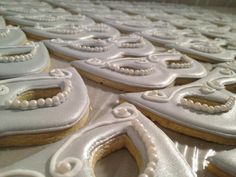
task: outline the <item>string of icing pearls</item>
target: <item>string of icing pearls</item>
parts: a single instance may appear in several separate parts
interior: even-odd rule
[[[153,139],[150,134],[149,135],[147,128],[146,130],[144,126],[138,119],[134,119],[133,121],[132,119],[132,124],[134,128],[137,132],[141,138],[146,148],[147,152],[148,159],[149,161],[146,166],[143,172],[137,177],[154,177],[155,175],[155,171],[157,167],[158,157],[157,153],[157,149],[153,140]]]
[[[155,144],[152,138],[147,129],[146,130],[144,126],[138,119],[134,119],[130,122],[132,123],[132,127],[134,128],[141,138],[146,148],[146,150],[149,161],[147,164],[146,168],[145,168],[143,173],[138,176],[140,177],[154,177],[155,173],[155,170],[157,167],[158,158],[157,151]],[[131,118],[129,117],[136,113],[135,112],[134,110],[128,107],[118,107],[114,109],[113,110],[113,114],[118,118]]]
[[[221,51],[221,49],[217,46],[215,46],[209,43],[202,41],[203,42],[199,41],[201,42],[196,42],[196,43],[191,45],[190,47],[195,50],[206,53],[214,54],[222,52]]]
[[[102,122],[97,123],[82,130],[78,133],[73,135],[63,146],[58,149],[58,150],[53,156],[51,160],[49,168],[50,174],[54,177],[66,177],[64,176],[70,177],[74,177],[81,169],[83,165],[83,163],[79,158],[73,157],[66,158],[58,162],[57,161],[57,160],[62,153],[66,150],[69,145],[73,143],[73,141],[77,140],[81,135],[87,132],[95,129],[98,127],[124,122],[129,121],[134,119],[138,114],[137,110],[129,107],[130,108],[125,107],[125,109],[133,110],[131,115],[127,117],[128,116],[123,117],[126,119],[120,119],[115,121],[113,120]],[[117,107],[120,108],[122,107]]]
[[[192,109],[198,111],[202,111],[211,114],[226,112],[229,112],[227,111],[231,110],[235,103],[235,97],[231,96],[227,99],[227,100],[225,104],[214,106],[208,106],[207,104],[203,104],[199,102],[194,102],[190,99],[182,98],[180,102],[181,102],[181,105],[187,108]]]
[[[190,68],[192,65],[192,61],[188,59],[186,55],[183,55],[180,60],[180,61],[184,61],[182,63],[174,62],[173,62],[169,64],[168,65],[169,68],[175,69]]]
[[[69,27],[58,26],[50,27],[46,27],[36,26],[36,28],[42,30],[53,33],[64,34],[70,35],[71,34],[77,34],[82,32],[84,30],[80,27],[73,26]]]
[[[85,30],[89,32],[101,32],[99,33],[103,32],[107,32],[109,30],[109,26],[108,26],[104,24],[96,24],[94,25],[85,27]]]
[[[122,43],[118,44],[118,47],[123,48],[139,48],[143,47],[145,43],[142,37],[134,37],[132,38],[131,38],[125,41],[126,42],[120,42]]]
[[[136,76],[143,76],[151,74],[153,71],[154,73],[154,69],[153,67],[145,69],[132,69],[120,67],[119,65],[110,63],[105,63],[106,68],[107,68],[114,71],[124,74]]]
[[[104,52],[108,50],[110,46],[104,41],[100,40],[89,40],[85,41],[81,41],[69,43],[68,44],[67,46],[83,51],[88,52]]]
[[[61,18],[54,16],[56,17],[52,16],[24,16],[23,18],[34,21],[45,22],[54,22],[59,20]]]
[[[45,99],[43,98],[41,98],[37,100],[29,100],[31,101],[23,100],[19,100],[17,99],[12,102],[11,100],[10,100],[6,102],[6,106],[7,108],[23,110],[35,109],[39,108],[48,107],[57,106],[65,102],[68,98],[68,97],[72,90],[72,84],[70,80],[65,80],[64,83],[64,90],[51,98],[50,97]]]
[[[33,47],[33,48],[30,53],[25,54],[13,55],[3,55],[1,56],[0,54],[0,63],[5,63],[20,62],[24,62],[32,59],[36,53],[39,47],[38,43],[37,45],[36,43]]]

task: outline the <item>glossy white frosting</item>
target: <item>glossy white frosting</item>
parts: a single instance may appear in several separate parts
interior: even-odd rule
[[[27,39],[23,31],[18,27],[7,26],[2,28],[1,29],[1,24],[0,27],[0,46],[13,45],[19,45],[24,43],[28,40]]]
[[[225,49],[214,43],[210,41],[199,40],[197,39],[193,39],[191,40],[179,42],[175,44],[167,44],[168,47],[175,48],[180,51],[184,53],[186,53],[194,55],[201,57],[201,56],[208,59],[209,61],[216,62],[226,62],[234,60],[234,58],[236,54],[235,52],[228,50]]]
[[[73,68],[66,69],[54,69],[48,74],[36,74],[28,76],[4,80],[0,81],[1,88],[0,97],[0,121],[5,123],[0,125],[0,136],[2,137],[10,135],[22,134],[43,133],[65,129],[70,127],[80,120],[81,118],[88,109],[89,105],[89,99],[87,94],[87,90],[81,78]],[[62,92],[56,95],[51,98],[51,104],[49,104],[49,98],[45,99],[31,100],[27,101],[27,108],[24,100],[16,107],[15,103],[17,96],[23,92],[34,89],[42,89],[53,88],[55,87],[61,88]],[[13,107],[10,105],[7,103],[12,103]],[[15,112],[14,109],[20,109]],[[70,86],[70,91],[67,90]],[[36,105],[32,102],[36,102]]]
[[[144,39],[138,36],[134,35],[129,35],[131,36],[123,36],[118,38],[106,40],[96,39],[73,40],[63,40],[59,39],[53,40],[47,40],[44,42],[48,49],[56,53],[60,53],[68,57],[72,57],[74,59],[87,59],[97,57],[95,58],[106,59],[111,59],[119,57],[124,55],[127,56],[146,56],[151,54],[155,52],[155,48],[151,43]],[[127,46],[120,46],[123,44],[131,44],[132,46],[133,47]],[[140,46],[133,46],[133,44],[139,44],[142,43]]]
[[[3,56],[0,56],[0,78],[9,78],[22,76],[41,72],[49,66],[50,62],[50,58],[47,50],[43,43],[39,42],[40,43],[29,43],[25,45],[8,46],[4,47],[0,47],[0,52]],[[7,56],[10,54],[12,56]]]
[[[23,27],[23,29],[26,33],[47,39],[61,38],[62,39],[72,40],[80,38],[82,39],[89,38],[115,38],[119,36],[120,32],[114,28],[109,26],[105,24],[91,24],[87,26],[85,26],[78,24],[77,26],[75,25],[63,25],[51,27],[42,27],[38,26],[34,27]]]
[[[72,62],[72,65],[80,70],[96,75],[102,78],[123,84],[128,85],[135,87],[150,89],[166,87],[170,85],[174,82],[176,78],[201,78],[205,76],[207,72],[203,66],[199,63],[192,59],[177,52],[172,50],[173,51],[155,53],[147,57],[137,58],[120,58],[114,59],[107,61],[96,59],[91,59],[84,61],[76,61]],[[177,61],[185,57],[187,61],[181,64],[176,63],[168,64],[167,61],[172,60]]]
[[[210,72],[208,76],[190,84],[185,85],[176,87],[168,88],[156,91],[149,91],[145,92],[135,93],[122,94],[121,97],[128,101],[148,110],[149,111],[163,118],[194,129],[205,132],[213,134],[218,136],[232,139],[236,139],[236,131],[235,116],[236,112],[235,107],[235,94],[225,89],[225,85],[234,84],[236,83],[236,74],[231,70],[223,68],[217,68]],[[226,104],[228,99],[233,98],[232,103],[228,104],[222,112],[218,112],[218,107],[214,108],[210,106],[202,105],[207,107],[201,110],[201,104],[192,102],[187,104],[182,100],[186,96],[190,96],[192,95],[196,96],[201,96],[209,100],[217,101],[223,104]],[[156,93],[161,92],[161,95]],[[227,110],[228,107],[233,106]]]
[[[29,16],[27,15],[19,15],[9,16],[5,16],[5,19],[11,22],[11,23],[20,25],[25,26],[34,26],[38,25],[46,27],[54,26],[64,24],[78,24],[82,25],[93,24],[94,22],[93,20],[88,17],[80,15],[61,15],[50,13],[52,14],[37,14]]]
[[[176,177],[194,177],[196,176],[191,170],[189,166],[180,153],[176,148],[171,140],[157,127],[149,120],[145,117],[131,104],[124,103],[118,106],[113,109],[109,109],[99,120],[99,121],[78,131],[78,132],[67,139],[56,143],[46,148],[42,151],[12,165],[0,170],[0,176],[3,174],[10,174],[18,171],[21,174],[30,174],[34,177],[41,177],[43,173],[45,177],[60,177],[65,176],[69,177],[82,176],[86,177],[94,174],[94,170],[91,166],[90,160],[91,158],[91,154],[95,148],[107,142],[118,135],[126,134],[128,136],[140,153],[142,160],[143,158],[144,165],[140,170],[140,176],[151,177],[166,177],[166,175]],[[127,111],[120,111],[124,113],[117,114],[117,110],[125,110]],[[129,114],[120,118],[120,115],[125,115],[128,110]],[[32,161],[36,161],[39,163],[32,163]]]

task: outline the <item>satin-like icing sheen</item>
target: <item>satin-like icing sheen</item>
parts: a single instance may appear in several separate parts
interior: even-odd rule
[[[7,26],[2,28],[0,23],[0,28],[1,28],[0,32],[0,34],[2,30],[9,30],[9,32],[3,37],[0,36],[0,46],[15,45],[19,45],[25,43],[27,41],[26,37],[24,33],[20,28],[16,27]]]
[[[42,151],[38,153],[1,170],[0,174],[12,173],[18,169],[26,169],[20,171],[22,172],[39,173],[38,175],[32,177],[41,177],[39,174],[43,174],[47,177],[60,177],[64,176],[71,177],[81,176],[85,177],[89,177],[94,174],[94,170],[91,166],[90,160],[92,151],[98,146],[119,135],[126,134],[134,144],[140,153],[142,160],[143,158],[144,165],[140,170],[140,175],[159,177],[166,177],[166,175],[170,177],[195,177],[195,175],[181,154],[176,148],[172,141],[157,127],[149,120],[145,117],[132,105],[127,103],[123,103],[113,109],[109,109],[98,121],[80,130],[69,138],[56,143],[46,148]],[[32,163],[32,161],[37,161],[40,163]],[[126,114],[127,110],[130,114]]]
[[[5,53],[15,54],[15,58],[18,55],[24,54],[25,51],[30,52],[34,47],[34,45],[39,45],[36,50],[35,53],[31,59],[19,62],[9,62],[5,63],[1,62],[0,65],[0,78],[9,78],[22,76],[40,72],[44,70],[48,66],[50,62],[50,58],[48,52],[46,48],[42,42],[38,42],[40,43],[34,43],[27,45],[18,45],[14,46],[0,47],[0,53],[4,56]]]
[[[177,48],[175,49],[178,50],[184,53],[186,53],[194,55],[201,57],[201,56],[208,59],[213,62],[226,62],[233,61],[235,56],[236,56],[236,53],[232,51],[228,50],[225,49],[212,42],[208,41],[207,42],[211,43],[217,46],[220,50],[220,52],[218,53],[207,53],[196,50],[195,51],[192,47],[191,49],[192,43],[190,43],[196,40],[194,39],[188,41],[184,41],[174,44],[167,44],[167,47],[173,48]]]
[[[61,34],[50,31],[47,31],[47,28],[51,29],[68,30],[73,30],[72,25],[66,25],[55,28],[56,27],[47,27],[44,29],[45,28],[33,27],[23,27],[23,29],[25,32],[30,34],[36,36],[42,37],[48,39],[59,38],[63,39],[72,40],[80,38],[82,39],[85,38],[93,38],[91,37],[98,38],[114,38],[119,36],[120,34],[120,32],[114,28],[104,24],[95,24],[93,25],[89,24],[89,26],[85,26],[77,27],[78,30],[82,30],[81,31],[75,34]],[[106,30],[104,31],[98,32],[100,31],[92,31],[90,30],[91,28],[96,29],[98,30],[102,28],[106,28]]]
[[[186,68],[177,68],[179,67],[173,68],[169,68],[166,62],[168,60],[174,60],[178,61],[183,55],[175,51],[168,51],[170,52],[159,53],[155,53],[147,57],[137,58],[121,58],[109,60],[110,61],[95,59],[91,59],[84,61],[73,61],[72,64],[75,67],[83,71],[90,73],[95,74],[103,78],[114,81],[120,83],[128,85],[146,88],[161,88],[166,87],[174,82],[175,78],[201,78],[206,75],[206,71],[204,67],[199,63],[191,58],[187,57],[188,60],[191,64],[191,66]],[[135,68],[138,70],[134,71],[130,70],[126,73],[119,69],[124,66]],[[135,74],[139,69],[140,73]],[[110,70],[109,67],[113,67]],[[144,72],[142,75],[141,71]]]
[[[134,35],[129,35],[131,36],[123,36],[115,39],[111,39],[107,41],[103,40],[109,47],[109,49],[103,52],[86,52],[81,50],[69,48],[67,45],[69,43],[76,43],[76,41],[74,40],[67,40],[65,41],[61,40],[62,42],[61,43],[53,42],[53,40],[45,40],[44,42],[48,49],[56,53],[61,53],[66,56],[68,57],[72,57],[74,59],[87,59],[92,58],[107,59],[111,59],[119,57],[124,55],[127,56],[146,56],[155,52],[155,48],[151,43],[144,39],[142,39],[143,45],[140,47],[135,48],[123,47],[119,47],[120,43],[128,43],[129,41],[133,41]],[[84,40],[77,40],[78,43],[82,42],[80,43],[86,42],[86,39]],[[135,35],[135,37],[139,38],[140,37]]]
[[[38,74],[22,77],[5,80],[0,81],[0,89],[2,90],[0,93],[0,121],[5,123],[0,125],[0,136],[2,137],[10,135],[22,134],[43,133],[54,131],[61,130],[68,128],[72,126],[79,121],[84,114],[87,110],[89,105],[89,99],[87,94],[87,90],[81,78],[77,73],[75,69],[71,68],[61,69],[54,70],[48,74]],[[47,107],[47,99],[45,107],[40,107],[42,102],[39,102],[39,108],[35,109],[30,109],[13,111],[10,107],[6,107],[6,103],[10,101],[14,101],[16,99],[17,95],[25,91],[33,89],[44,89],[57,87],[63,89],[64,83],[71,81],[72,88],[71,92],[67,96],[66,100],[62,103],[53,106],[49,105]],[[57,101],[53,97],[52,101]],[[58,95],[58,96],[60,100],[60,96]],[[78,102],[77,100],[81,100]]]
[[[235,94],[225,89],[225,85],[234,84],[236,83],[236,74],[233,72],[225,72],[229,70],[227,69],[218,67],[211,71],[208,76],[190,84],[159,90],[165,96],[165,100],[163,103],[163,96],[159,96],[153,93],[149,97],[145,96],[149,91],[145,92],[122,94],[121,97],[141,107],[146,109],[151,112],[163,118],[191,128],[223,137],[232,139],[236,139],[236,132],[235,117],[236,113],[235,106],[236,106],[234,102],[232,102],[232,108],[225,112],[218,113],[218,106],[215,113],[213,112],[212,107],[208,108],[210,112],[198,111],[196,110],[202,108],[195,104],[195,107],[182,105],[182,101],[183,97],[188,96],[195,95],[202,96],[206,99],[213,100],[224,103],[232,97],[235,101]]]
[[[80,25],[93,24],[94,22],[94,21],[88,17],[86,17],[80,21],[76,22],[69,20],[66,19],[66,17],[76,17],[76,15],[62,14],[61,15],[50,13],[52,14],[44,14],[40,13],[42,14],[35,14],[30,16],[24,15],[19,15],[7,16],[4,18],[12,23],[24,26],[34,26],[38,25],[47,27],[52,26],[54,26],[64,24],[82,24]],[[43,20],[41,19],[45,19],[45,21]]]

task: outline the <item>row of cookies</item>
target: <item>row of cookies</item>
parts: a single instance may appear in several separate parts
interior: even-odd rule
[[[0,43],[0,78],[1,114],[0,118],[2,123],[0,130],[1,147],[22,146],[37,145],[54,142],[72,133],[79,128],[85,125],[88,119],[89,105],[89,99],[87,94],[87,90],[82,79],[73,68],[63,69],[54,69],[49,72],[50,64],[50,56],[43,42],[34,42],[27,39],[25,34],[20,27],[7,26],[4,19],[1,16],[2,24]],[[50,5],[46,3],[35,1],[30,2],[26,1],[2,1],[0,5],[10,11],[15,8],[22,8],[22,13],[26,7],[34,6],[35,10],[41,7],[46,8]],[[55,114],[62,110],[71,110],[68,114],[61,113],[60,119],[55,116],[53,120],[51,114]],[[28,16],[33,21],[37,21],[34,17]],[[46,23],[50,24],[50,20],[45,19]],[[72,90],[80,90],[79,94]],[[94,24],[93,19],[88,22]],[[44,18],[38,21],[44,22]],[[78,98],[80,102],[75,101]],[[74,104],[74,108],[70,107]],[[52,113],[48,115],[48,111]],[[4,16],[5,19],[8,17]]]
[[[152,6],[147,3],[140,4],[138,7],[138,3],[134,4],[129,3],[131,4],[123,6],[120,4],[118,7],[119,10],[122,10],[128,13],[135,14],[143,15],[148,17],[153,20],[163,20],[169,22],[175,26],[179,28],[190,28],[199,31],[205,35],[212,37],[228,38],[232,39],[235,38],[235,26],[232,24],[235,24],[235,15],[231,14],[225,14],[212,10],[195,7],[189,7],[177,8],[172,6],[168,6],[159,4],[152,4]],[[105,3],[107,2],[102,2]],[[109,6],[109,1],[108,4]]]
[[[143,16],[137,15],[129,15],[124,13],[120,11],[112,10],[108,9],[108,10],[95,13],[87,12],[82,12],[98,21],[101,21],[115,27],[123,32],[138,32],[137,34],[142,36],[146,38],[152,42],[156,45],[160,46],[164,46],[170,48],[175,48],[180,51],[188,54],[195,58],[212,63],[221,62],[225,62],[232,61],[236,55],[235,50],[235,45],[233,39],[234,34],[231,34],[228,30],[231,28],[227,26],[219,27],[209,22],[205,22],[199,23],[199,19],[192,22],[188,19],[175,19],[171,18],[165,22],[163,21],[152,21]],[[68,2],[62,4],[74,12],[75,12]],[[213,40],[206,37],[204,35],[211,37],[215,37],[227,38],[225,39],[215,39]],[[85,4],[86,7],[94,7],[98,6],[98,10],[100,6],[92,4]],[[191,29],[176,29],[176,27],[180,28],[193,28]],[[218,34],[217,31],[219,31],[223,34]],[[183,24],[181,27],[180,23]],[[171,25],[173,20],[173,25]],[[198,32],[195,30],[198,29]],[[224,34],[221,32],[224,31]],[[172,26],[175,25],[177,27]]]
[[[2,20],[0,34],[0,79],[12,78],[26,75],[34,73],[42,72],[48,68],[50,64],[50,58],[48,52],[46,48],[42,42],[32,42],[27,39],[25,34],[19,27],[8,25],[7,27],[5,21],[1,16]]]
[[[71,165],[74,166],[72,165],[76,164],[76,166],[78,161],[75,161],[66,160],[66,162],[64,163],[60,163],[63,165],[58,165],[59,168],[58,169],[54,167],[53,166],[55,165],[52,165],[52,172],[59,173],[57,172],[62,173],[60,172],[65,173],[65,171],[62,171],[69,168],[66,168]],[[98,66],[100,63],[103,64],[102,61],[96,60],[90,60],[87,62],[96,63],[94,64],[98,63]],[[191,64],[189,64],[193,62],[189,62],[189,60],[185,58],[179,57],[184,60],[184,63],[186,63],[186,68],[188,64],[192,65]],[[126,63],[122,63],[122,61],[120,66],[124,66],[124,68],[125,68],[129,68],[129,64],[127,64],[127,67],[126,67]],[[149,173],[151,173],[150,171],[150,167],[143,175],[147,175]],[[147,63],[146,60],[141,60],[141,64],[142,62]],[[176,69],[180,67],[177,67],[179,65],[174,64],[172,64],[173,66],[176,65]],[[123,73],[129,74],[127,73],[131,73],[133,72],[128,72],[124,70],[125,72]],[[117,68],[117,66],[114,66],[113,69],[116,70]],[[163,172],[159,174],[166,173],[166,171],[161,171]],[[84,173],[82,169],[81,172],[79,168],[79,172]],[[77,169],[76,169],[77,171],[80,166],[78,165]],[[108,68],[109,68],[109,64],[106,64]],[[141,73],[143,73],[143,71],[138,71]],[[133,66],[134,67],[132,63],[131,62],[131,66]],[[180,173],[180,175],[181,175],[183,176],[184,175]],[[60,171],[55,171],[55,170],[59,170]],[[119,67],[119,63],[118,61],[118,65]],[[171,63],[170,61],[170,65],[171,67]],[[130,61],[132,62],[135,60]],[[146,172],[149,172],[147,174],[146,173]],[[194,65],[196,65],[195,62]],[[184,65],[183,69],[185,67]],[[81,161],[81,160],[79,161],[80,163]],[[29,160],[28,163],[30,162]],[[176,169],[175,172],[177,171]],[[68,164],[69,162],[69,165]],[[189,175],[190,177],[190,174]]]
[[[170,175],[191,177],[195,176],[190,167],[166,135],[139,112],[133,105],[127,104],[123,104],[111,110],[108,110],[108,114],[104,115],[99,122],[82,129],[68,139],[64,139],[56,144],[50,145],[45,151],[41,152],[36,155],[22,161],[17,162],[11,166],[1,169],[0,176],[33,176],[37,177],[48,176],[91,176],[94,172],[93,167],[99,159],[115,150],[126,147],[135,158],[140,169],[140,176],[165,176],[167,170]],[[79,128],[83,127],[88,122],[89,102],[87,90],[82,80],[75,70],[71,68],[65,69],[56,69],[52,70],[48,73],[30,74],[26,76],[13,78],[0,81],[1,87],[1,95],[2,119],[9,118],[1,125],[0,130],[1,147],[10,146],[20,146],[37,145],[54,142],[74,132]],[[116,55],[139,55],[143,56],[154,52],[155,48],[149,42],[138,36],[119,37],[116,41],[110,41],[112,48],[111,56]],[[89,57],[88,54],[110,51],[110,47],[103,44],[109,41],[101,40],[78,40],[66,41],[56,39],[51,41],[61,44],[64,48],[66,47],[82,51],[82,57]],[[13,54],[10,52],[9,60],[13,57],[18,58],[17,54],[21,53],[25,54],[30,53],[29,61],[34,60],[36,54],[44,60],[46,52],[33,47],[34,42],[29,44],[33,45],[26,49],[22,47],[11,46]],[[6,46],[8,51],[3,56],[8,57],[10,46]],[[18,60],[14,60],[15,66],[21,67],[18,62]],[[162,147],[157,148],[159,141],[162,141]],[[41,163],[32,164],[37,160]],[[88,152],[88,157],[82,156]],[[28,61],[22,62],[27,66]],[[173,165],[168,165],[171,160]],[[179,165],[174,165],[177,160]],[[112,127],[113,131],[107,131]],[[140,47],[144,49],[139,52]],[[90,145],[89,151],[87,145]],[[111,148],[104,148],[107,146]]]
[[[201,105],[205,105],[201,107],[200,102],[195,101],[195,94],[194,97],[194,101],[190,99],[190,101],[188,100],[184,100],[184,102],[188,102],[187,101],[192,103],[193,101],[193,105],[191,106],[190,107],[187,103],[187,108],[192,109],[199,111],[205,111],[208,113],[217,114],[221,113],[219,112],[221,108],[219,108],[221,105],[222,109],[221,111],[226,112],[230,111],[232,108],[234,104],[234,96],[230,95],[233,96],[227,101],[227,99],[225,99],[225,103],[223,104],[224,100],[222,103],[217,103],[220,105],[211,105],[203,104]],[[88,63],[97,66],[103,66],[106,62],[104,63],[103,61],[95,59],[92,59],[87,62]],[[154,93],[149,94],[154,96],[152,97],[160,97],[160,100],[162,100],[162,96],[165,94],[158,92],[160,91],[157,91]],[[225,72],[224,69],[220,69],[223,70],[220,72],[225,73],[230,73],[233,71],[228,71],[228,69],[227,68]],[[232,163],[229,169],[229,167],[228,166],[229,171],[231,171],[230,173],[234,174],[234,170],[232,173]],[[121,71],[117,69],[117,66],[111,67],[115,71]],[[234,62],[230,63],[227,63],[226,65],[231,66],[233,66]],[[228,109],[223,110],[223,107],[228,107],[228,104],[230,109],[230,110],[226,110]],[[230,163],[229,160],[229,159],[226,160],[222,162],[225,162]],[[202,41],[196,41],[197,45],[199,43],[202,43]],[[108,68],[110,67],[109,64],[106,64]],[[122,73],[130,74],[124,70],[125,72]],[[196,100],[200,100],[203,101],[199,98],[196,98]],[[234,59],[234,57],[231,57],[231,59],[229,61]],[[216,72],[215,70],[211,72],[213,73]],[[206,138],[207,140],[207,136],[202,136]],[[86,67],[80,67],[84,69]],[[212,169],[215,171],[216,169],[217,168]],[[198,106],[195,106],[195,102],[197,105]],[[232,84],[233,86],[233,83],[229,84],[231,85]],[[222,168],[222,165],[219,167]],[[210,77],[211,73],[210,75],[207,77]],[[213,139],[215,138],[213,135]],[[90,72],[88,73],[91,73],[91,69]],[[208,87],[206,90],[209,89]],[[208,99],[206,102],[209,101]],[[225,141],[224,137],[223,140]],[[219,172],[219,169],[218,171],[215,172]],[[228,103],[229,100],[230,103]],[[211,74],[214,75],[216,74]],[[146,107],[148,106],[143,106]],[[203,135],[198,135],[201,136]],[[228,140],[227,143],[229,142]],[[223,168],[224,170],[224,165]],[[225,66],[225,64],[223,65]],[[93,78],[92,76],[91,78]],[[180,131],[182,131],[181,129]],[[212,158],[214,159],[216,158]],[[213,161],[215,160],[211,160]],[[195,41],[194,42],[195,44]],[[228,118],[228,115],[227,116]],[[230,152],[229,153],[230,155]]]

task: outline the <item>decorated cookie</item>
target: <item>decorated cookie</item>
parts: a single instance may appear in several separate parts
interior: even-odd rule
[[[2,123],[0,126],[0,146],[19,146],[36,145],[50,143],[60,139],[73,132],[84,125],[87,121],[89,105],[89,101],[86,88],[81,78],[74,69],[70,68],[68,69],[55,69],[50,71],[49,74],[38,74],[10,79],[0,81],[0,102],[1,110],[0,119]]]
[[[109,25],[113,26],[122,32],[127,33],[137,32],[149,29],[155,27],[155,23],[148,19],[144,17],[140,16],[132,16],[134,17],[129,17],[124,19],[116,20],[107,20],[106,23],[111,24]]]
[[[94,5],[88,4],[90,5],[85,4],[83,5],[80,3],[76,5],[78,6],[75,6],[75,3],[67,3],[66,8],[67,9],[74,14],[83,14],[88,15],[92,13],[102,12],[106,13],[110,11],[111,10],[107,7],[103,5],[96,5],[92,4]]]
[[[208,25],[211,24],[205,21],[199,20],[192,20],[184,18],[180,18],[178,19],[171,19],[170,22],[171,23],[177,27],[180,28],[187,28],[198,29],[199,27]]]
[[[126,148],[134,158],[139,168],[139,177],[194,177],[197,175],[192,172],[190,167],[182,155],[176,148],[172,141],[157,127],[149,120],[144,116],[131,104],[124,103],[112,109],[111,109],[96,122],[80,130],[65,141],[62,141],[51,145],[42,151],[1,170],[0,175],[5,177],[22,175],[36,177],[60,177],[64,176],[69,177],[79,177],[77,176],[90,177],[95,175],[94,168],[97,161],[114,152],[123,148]],[[39,163],[31,163],[34,161]]]
[[[0,28],[0,47],[3,46],[14,45],[18,45],[23,44],[27,42],[27,39],[23,31],[18,27],[6,26],[7,27]]]
[[[227,38],[225,39],[232,38],[236,38],[236,33],[231,31],[231,30],[230,26],[222,26],[220,27],[216,25],[206,25],[198,29],[201,33],[212,38]]]
[[[181,38],[180,32],[179,34],[176,30],[171,29],[173,30],[166,29],[168,30],[157,29],[153,28],[155,29],[151,29],[140,32],[139,35],[140,35],[152,42],[154,44],[158,46],[165,46],[165,45],[170,43],[174,43],[178,42]]]
[[[87,38],[99,38],[103,39],[110,38],[115,38],[119,36],[120,36],[120,32],[114,28],[109,26],[105,24],[94,24],[86,26],[70,24],[68,25],[62,25],[50,27],[34,26],[36,27],[23,27],[23,29],[27,34],[29,36],[32,38],[37,39],[55,39],[60,38],[66,40],[84,39]]]
[[[63,15],[67,15],[71,14],[69,12],[64,10],[65,9],[58,8],[46,7],[41,8],[39,7],[32,7],[30,8],[26,6],[18,5],[14,5],[16,6],[11,7],[13,6],[0,6],[0,14],[5,16],[20,15],[29,15],[42,14],[42,13],[46,14]]]
[[[236,117],[235,100],[235,95],[236,73],[229,69],[217,67],[206,77],[190,84],[186,85],[159,90],[155,90],[137,93],[125,94],[121,95],[121,99],[128,100],[136,105],[147,115],[154,121],[157,121],[160,125],[185,134],[221,144],[236,144],[236,126],[235,121]]]
[[[107,21],[114,20],[123,20],[129,18],[130,16],[122,11],[118,10],[111,10],[107,12],[102,11],[98,11],[95,13],[90,13],[86,15],[88,16],[95,20],[96,21],[106,23]]]
[[[209,163],[210,162],[207,167],[209,171],[210,171],[214,174],[219,177],[235,177],[236,175],[236,170],[235,172],[236,166],[236,149],[233,149],[233,150],[218,152],[220,153],[216,153],[216,155],[212,157],[208,158]]]
[[[206,71],[203,66],[194,60],[190,58],[175,51],[169,51],[167,52],[157,53],[147,56],[149,57],[134,58],[130,57],[126,58],[118,58],[110,60],[102,60],[95,58],[83,61],[75,61],[71,63],[81,74],[87,78],[114,88],[122,90],[131,91],[136,91],[159,88],[163,88],[175,84],[181,84],[190,82],[196,79],[204,77],[206,75]]]
[[[4,46],[0,47],[0,79],[2,79],[16,77],[27,75],[44,71],[45,70],[50,66],[50,58],[48,52],[43,43],[34,43],[32,42],[25,45],[8,46]]]
[[[215,42],[210,41],[210,40],[192,39],[193,40],[190,40],[179,42],[175,44],[169,44],[166,46],[170,47],[175,48],[180,51],[187,54],[192,57],[199,60],[207,62],[212,63],[226,62],[234,60],[234,59],[236,55],[234,51],[227,50],[221,47]]]
[[[74,40],[65,40],[59,39],[45,40],[45,44],[50,51],[55,55],[68,60],[88,59],[90,58],[111,59],[119,57],[124,55],[127,56],[146,56],[155,52],[155,47],[149,42],[141,37],[134,35],[124,36],[118,38],[106,40],[96,39]]]
[[[181,19],[182,17],[182,16],[175,14],[170,14],[166,13],[161,10],[157,10],[159,11],[155,11],[154,13],[147,14],[146,16],[153,20],[159,20],[168,21],[168,22],[172,20],[173,19]]]
[[[52,14],[48,14],[40,13],[42,14],[30,15],[24,15],[6,16],[5,18],[9,23],[14,25],[29,26],[36,26],[38,25],[46,27],[62,25],[63,24],[70,24],[86,25],[90,25],[95,23],[93,20],[83,15],[62,15]]]
[[[166,47],[167,44],[171,44],[180,43],[183,41],[188,41],[192,39],[196,39],[207,40],[207,38],[199,33],[189,29],[181,30],[174,29],[168,28],[155,28],[147,30],[137,33],[150,41],[154,44],[158,46]]]

